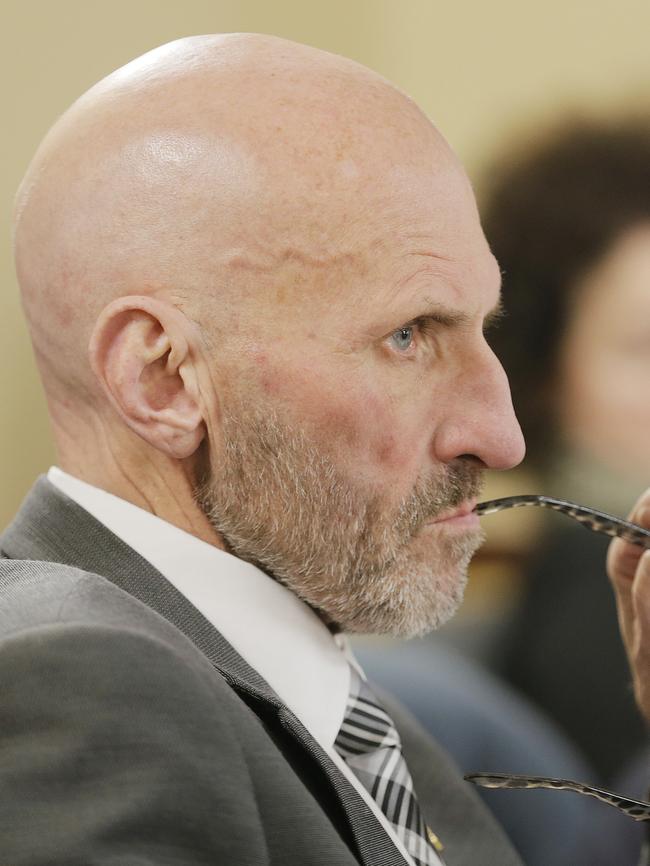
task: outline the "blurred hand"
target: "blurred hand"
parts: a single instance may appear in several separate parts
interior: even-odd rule
[[[616,538],[610,545],[607,558],[607,569],[616,594],[619,623],[631,670],[636,701],[646,721],[650,723],[650,551],[625,542]],[[639,498],[628,519],[644,527],[650,528],[650,488]]]

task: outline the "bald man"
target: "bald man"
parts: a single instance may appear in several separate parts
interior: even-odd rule
[[[0,623],[0,835],[4,864],[308,866],[470,866],[514,866],[521,861],[441,752],[400,709],[376,699],[348,648],[345,633],[421,634],[450,618],[461,599],[468,561],[481,540],[474,505],[485,468],[510,468],[522,459],[523,445],[503,371],[485,341],[482,331],[499,309],[499,270],[482,234],[469,181],[446,142],[412,102],[382,78],[349,60],[275,38],[242,34],[184,39],[147,54],[102,80],[68,110],[44,139],[18,192],[15,235],[17,273],[58,450],[58,466],[38,482],[2,539]]]

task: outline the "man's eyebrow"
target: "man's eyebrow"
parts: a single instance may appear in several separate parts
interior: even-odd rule
[[[505,317],[506,314],[505,309],[500,299],[493,309],[489,312],[485,318],[483,326],[484,330],[489,329],[494,326]]]
[[[427,298],[421,312],[413,319],[427,320],[438,323],[445,326],[453,326],[464,325],[470,321],[470,317],[465,313],[436,302]]]
[[[472,317],[465,313],[446,306],[442,304],[430,303],[416,318],[434,321],[445,326],[460,326],[468,324],[472,321]],[[506,314],[500,300],[491,311],[486,315],[483,325],[484,329],[488,329],[497,323]]]

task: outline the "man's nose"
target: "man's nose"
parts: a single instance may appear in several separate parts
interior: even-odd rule
[[[438,428],[434,442],[435,458],[441,462],[447,462],[462,456],[476,457],[487,468],[501,470],[513,468],[523,460],[525,453],[525,445],[522,432],[514,412],[508,381],[500,362],[486,344],[483,350],[474,357],[471,364],[466,364],[461,375],[457,378],[445,418]]]

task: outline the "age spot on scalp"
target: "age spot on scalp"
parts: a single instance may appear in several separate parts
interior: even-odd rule
[[[53,305],[53,312],[59,324],[64,328],[69,327],[72,323],[74,318],[75,312],[73,305],[60,301],[58,305]]]

